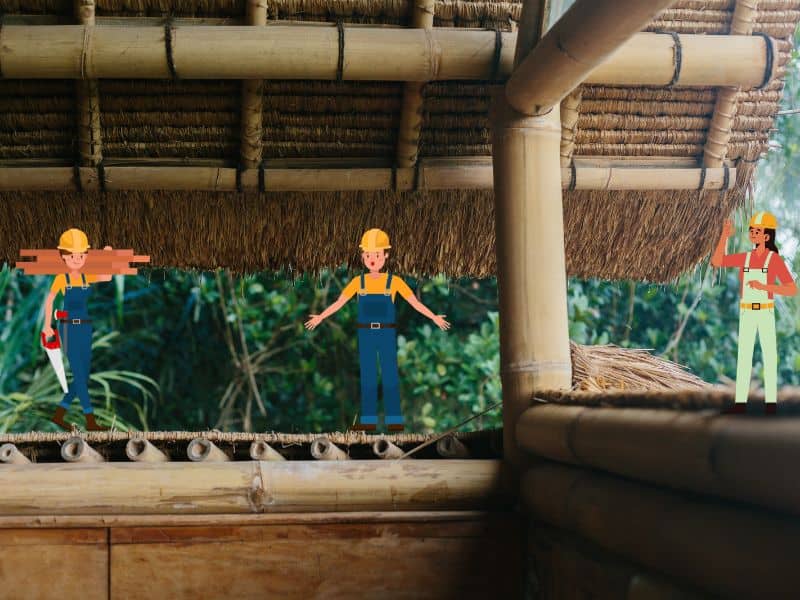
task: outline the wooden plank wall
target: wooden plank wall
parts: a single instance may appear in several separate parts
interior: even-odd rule
[[[470,520],[440,522],[320,523],[214,526],[131,527],[56,529],[0,529],[4,557],[0,564],[3,598],[110,598],[254,598],[343,598],[376,597],[407,599],[486,598],[522,598],[524,547],[520,517],[510,514]]]

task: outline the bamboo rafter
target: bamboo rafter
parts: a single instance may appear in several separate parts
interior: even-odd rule
[[[198,26],[172,27],[168,37],[164,28],[148,26],[115,27],[95,26],[90,36],[84,26],[34,26],[6,25],[1,29],[0,70],[5,78],[62,79],[98,78],[141,79],[171,79],[175,74],[184,79],[287,79],[408,81],[469,80],[506,79],[511,71],[517,33],[439,28],[429,30],[376,27],[271,25],[267,27]],[[741,86],[747,88],[759,86],[774,75],[774,40],[759,37],[679,35],[683,58],[681,69],[675,63],[675,38],[669,34],[641,33],[634,36],[604,63],[586,76],[586,82],[619,85]]]
[[[704,167],[717,167],[725,160],[732,131],[733,123],[736,116],[740,87],[722,87],[718,91],[713,114],[704,150]],[[736,0],[730,31],[730,35],[751,35],[757,6],[757,0]]]
[[[423,90],[426,82],[406,82],[404,86],[397,146],[397,166],[401,168],[410,168],[416,164],[419,147],[419,143],[423,120],[422,110],[423,106]],[[433,29],[435,0],[412,0],[412,27],[428,30]]]
[[[90,168],[80,168],[81,190],[165,190],[232,191],[245,190],[269,192],[375,191],[388,190],[399,191],[465,189],[493,189],[493,169],[491,159],[486,157],[455,159],[423,159],[417,168],[396,169],[385,167],[363,168],[280,168],[242,169],[213,166],[107,166],[101,171]],[[736,182],[736,168],[591,167],[561,168],[562,188],[576,190],[729,190]],[[0,191],[36,191],[76,189],[74,169],[70,167],[0,167]]]
[[[243,168],[257,168],[262,160],[262,130],[264,83],[262,79],[249,79],[242,82],[242,95],[240,148],[241,164]],[[260,27],[266,25],[267,15],[267,0],[247,0],[247,21],[248,25]]]
[[[78,129],[78,152],[80,164],[84,166],[96,167],[102,162],[102,150],[99,93],[97,79],[79,79],[75,84],[77,103]],[[94,30],[95,22],[95,0],[75,0],[75,14],[79,23],[87,27],[85,31],[88,38]],[[87,40],[87,44],[92,43]],[[82,63],[81,68],[85,68]]]

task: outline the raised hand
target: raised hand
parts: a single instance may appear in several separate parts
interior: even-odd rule
[[[726,238],[730,238],[733,234],[734,228],[733,224],[731,220],[726,220],[723,226],[722,237]]]

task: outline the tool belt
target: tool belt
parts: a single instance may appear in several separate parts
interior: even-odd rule
[[[745,309],[754,310],[771,309],[774,305],[773,301],[768,303],[740,303],[740,307]]]
[[[371,323],[358,323],[356,328],[363,329],[377,329],[396,328],[396,323],[377,323],[373,322]]]
[[[58,319],[61,323],[77,325],[84,324],[91,324],[93,320],[89,319]]]

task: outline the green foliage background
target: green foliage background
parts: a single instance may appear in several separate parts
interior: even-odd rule
[[[225,272],[203,273],[152,271],[138,277],[118,278],[95,288],[91,310],[95,323],[92,392],[99,419],[123,428],[180,429],[218,428],[263,431],[319,431],[343,429],[353,422],[359,407],[358,365],[353,301],[311,334],[302,327],[306,318],[336,299],[352,274],[336,271],[297,280],[266,272],[238,279]],[[569,284],[570,337],[578,343],[645,347],[686,365],[708,382],[735,378],[738,285],[736,272],[715,272],[702,265],[670,286],[571,280]],[[487,408],[500,399],[497,294],[495,280],[469,281],[436,278],[408,282],[433,311],[447,314],[454,328],[444,334],[399,299],[399,358],[404,412],[414,430],[443,430]],[[39,343],[43,302],[51,278],[25,277],[5,267],[0,273],[0,431],[53,430],[48,418],[62,394]],[[779,218],[778,245],[793,274],[800,272],[800,203],[797,190],[800,177],[800,113],[778,117],[771,150],[759,168],[754,199],[756,208],[772,210]],[[779,383],[800,385],[800,303],[797,298],[778,301]],[[800,107],[800,81],[796,59],[790,71],[784,101],[785,109]],[[497,408],[468,427],[496,427],[502,422]],[[745,250],[747,241],[742,234],[728,251]],[[76,401],[70,418],[81,424]],[[744,214],[739,216],[739,233],[743,233]]]

